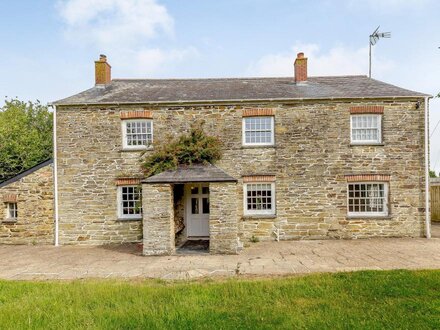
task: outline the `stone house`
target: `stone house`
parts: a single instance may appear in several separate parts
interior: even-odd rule
[[[177,245],[186,240],[209,240],[210,253],[237,253],[249,240],[342,239],[378,237],[419,237],[429,233],[429,214],[426,210],[427,148],[426,138],[428,95],[404,89],[363,76],[311,77],[307,76],[307,60],[301,52],[295,61],[293,77],[275,78],[159,79],[111,79],[111,68],[104,55],[95,64],[96,85],[89,90],[53,103],[55,154],[54,164],[55,226],[54,239],[56,244],[102,244],[132,242],[142,242],[145,255],[174,254]],[[206,133],[220,138],[223,143],[223,156],[216,164],[187,166],[145,178],[140,167],[140,155],[152,153],[155,147],[189,130],[192,123],[203,118]]]

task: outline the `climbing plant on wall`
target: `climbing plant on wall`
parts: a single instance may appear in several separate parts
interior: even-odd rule
[[[153,152],[149,151],[144,152],[141,158],[142,166],[147,177],[160,173],[166,170],[176,169],[180,165],[202,164],[213,163],[221,158],[221,142],[219,138],[207,135],[203,129],[203,123],[196,123],[189,131],[170,141],[162,141],[158,144],[154,144],[154,148]]]

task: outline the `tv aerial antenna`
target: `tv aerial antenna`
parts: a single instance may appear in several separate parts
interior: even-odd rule
[[[369,78],[371,78],[372,50],[372,46],[373,46],[377,43],[379,39],[384,38],[390,38],[391,36],[391,32],[379,32],[379,30],[380,26],[378,26],[374,32],[369,36]]]

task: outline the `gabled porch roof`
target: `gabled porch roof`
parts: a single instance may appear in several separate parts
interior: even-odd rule
[[[192,165],[179,166],[176,170],[169,170],[150,177],[143,180],[142,179],[142,183],[152,184],[161,183],[177,184],[182,183],[205,182],[237,182],[237,179],[231,176],[221,169],[214,165],[210,164],[194,164]]]

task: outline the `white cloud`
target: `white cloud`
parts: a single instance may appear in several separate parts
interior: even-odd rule
[[[96,54],[103,53],[108,54],[109,61],[117,73],[127,77],[142,77],[153,74],[162,74],[175,65],[199,55],[197,50],[191,46],[175,49],[171,48],[163,49],[156,45],[155,41],[163,41],[163,37],[172,37],[174,32],[174,20],[165,7],[156,0],[60,0],[57,5],[57,10],[64,24],[66,38],[76,46],[85,47],[96,50]]]
[[[133,77],[141,77],[143,78],[147,75],[157,74],[161,75],[165,71],[166,71],[185,60],[200,56],[196,48],[192,47],[186,47],[188,48],[165,50],[158,48],[146,48],[135,51],[129,51],[123,54],[123,57],[132,59],[132,62],[136,63],[136,67],[122,67],[126,73]],[[121,63],[122,66],[127,65]]]
[[[293,65],[297,52],[304,52],[306,57],[308,57],[308,75],[313,76],[340,75],[364,75],[368,74],[368,47],[355,49],[343,46],[337,46],[327,51],[322,51],[318,45],[297,43],[289,51],[276,54],[269,54],[262,57],[250,65],[247,71],[249,75],[258,76],[286,76],[293,75]],[[373,55],[373,69],[374,77],[381,77],[383,74],[394,66],[393,62],[389,60],[376,60]]]
[[[159,32],[172,33],[174,22],[164,6],[158,4],[156,0],[65,0],[58,3],[58,11],[65,24],[67,38],[74,40],[79,40],[83,43],[86,42],[103,47],[107,47],[117,43],[120,45],[136,45],[140,40],[154,38]]]

